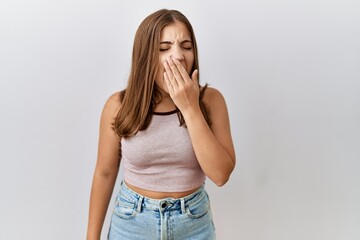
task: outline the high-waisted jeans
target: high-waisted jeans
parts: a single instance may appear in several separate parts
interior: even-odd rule
[[[182,198],[174,199],[176,198],[152,199],[141,195],[128,188],[124,180],[121,184],[121,188],[116,198],[113,210],[108,236],[108,240],[155,240],[159,239],[164,240],[211,240],[215,239],[215,232],[208,194],[206,192],[203,185],[195,192]]]

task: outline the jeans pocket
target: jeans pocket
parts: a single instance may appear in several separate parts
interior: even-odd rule
[[[129,200],[121,195],[119,195],[116,200],[114,208],[114,214],[118,217],[124,219],[130,219],[136,216],[136,206],[135,202]]]
[[[187,216],[191,217],[189,218],[193,218],[197,219],[202,217],[206,215],[210,210],[210,204],[208,199],[205,195],[204,197],[202,197],[200,201],[196,202],[195,204],[191,204],[187,207],[186,212]]]

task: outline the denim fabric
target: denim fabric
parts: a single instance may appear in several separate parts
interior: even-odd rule
[[[113,210],[108,236],[108,240],[155,240],[159,239],[164,240],[210,240],[215,239],[215,230],[212,218],[209,199],[208,195],[205,190],[203,185],[195,192],[182,198],[176,199],[172,198],[158,199],[153,199],[145,197],[133,191],[127,187],[125,182],[122,182],[120,190],[116,198]]]

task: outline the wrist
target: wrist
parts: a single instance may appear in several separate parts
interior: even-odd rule
[[[87,234],[86,239],[89,240],[100,240],[101,233],[97,232],[92,232],[88,231]]]
[[[202,116],[202,113],[199,105],[197,104],[196,106],[187,108],[187,109],[181,111],[182,114],[184,118],[185,122],[189,119],[193,119],[197,117],[198,116]]]

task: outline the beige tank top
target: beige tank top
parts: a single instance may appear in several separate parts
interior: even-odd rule
[[[140,131],[134,136],[126,139],[122,137],[121,144],[124,178],[126,182],[137,187],[153,191],[164,192],[181,192],[194,189],[202,185],[206,178],[198,162],[194,152],[187,128],[180,126],[176,111],[164,113],[154,113],[152,120],[149,126],[146,130]]]

